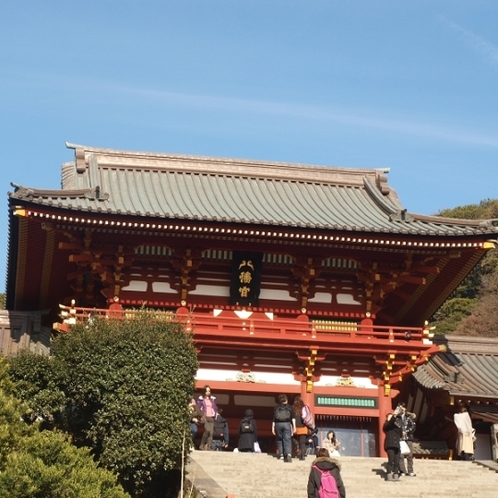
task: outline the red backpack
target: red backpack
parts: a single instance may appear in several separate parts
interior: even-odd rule
[[[328,470],[322,470],[315,465],[312,467],[320,472],[320,479],[321,485],[318,490],[318,498],[339,498],[339,493],[335,479]]]

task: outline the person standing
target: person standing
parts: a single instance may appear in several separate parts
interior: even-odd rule
[[[204,415],[204,430],[199,448],[201,450],[210,450],[213,437],[214,423],[214,419],[218,411],[215,399],[217,399],[211,395],[211,390],[209,385],[205,385],[203,394],[198,399],[197,404]]]
[[[472,426],[472,422],[466,406],[463,402],[459,402],[459,412],[454,414],[454,422],[458,430],[457,453],[461,459],[469,461],[472,460],[474,452],[474,430]]]
[[[296,430],[296,422],[294,412],[292,408],[288,403],[288,397],[284,394],[280,394],[278,397],[278,405],[275,407],[274,412],[272,426],[272,432],[276,437],[277,450],[279,459],[284,458],[284,462],[292,462],[292,443],[291,439]]]
[[[324,488],[333,493],[336,489],[340,498],[346,498],[346,491],[340,472],[340,465],[338,461],[330,457],[328,450],[325,448],[318,448],[316,458],[313,462],[308,480],[307,491],[308,498],[319,498],[319,489]]]
[[[191,436],[193,441],[198,431],[198,425],[202,423],[203,418],[203,414],[197,404],[196,399],[192,398],[189,408],[191,418],[190,422]]]
[[[255,444],[257,441],[257,425],[254,416],[253,410],[247,409],[244,414],[244,416],[239,425],[239,433],[238,450],[241,452],[255,452]]]
[[[388,460],[386,468],[387,472],[386,477],[387,481],[399,480],[399,466],[400,448],[401,422],[399,417],[400,411],[397,407],[396,412],[387,414],[383,427],[383,431],[385,434],[384,448],[388,456]]]
[[[296,428],[295,435],[297,436],[299,448],[300,460],[305,460],[306,452],[306,442],[309,430],[314,430],[315,426],[310,408],[303,402],[301,395],[296,395],[293,404],[293,408],[296,424]]]
[[[401,440],[406,442],[411,452],[407,454],[400,454],[399,469],[400,467],[400,475],[407,475],[411,477],[415,477],[413,465],[413,437],[416,427],[416,423],[415,421],[416,415],[407,411],[405,403],[402,402],[397,405],[401,408]],[[406,459],[406,467],[405,464],[405,457]]]

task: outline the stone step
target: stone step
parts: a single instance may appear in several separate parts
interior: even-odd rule
[[[486,468],[470,462],[438,460],[414,460],[416,477],[405,476],[397,482],[388,482],[384,480],[385,470],[385,458],[340,457],[341,473],[346,489],[348,498],[384,498],[388,495],[393,495],[397,498],[473,498],[494,498],[498,496],[498,474]],[[256,454],[221,452],[207,452],[195,451],[190,456],[190,461],[187,467],[187,477],[206,498],[279,498],[286,496],[292,498],[306,498],[309,471],[314,458],[309,455],[305,461],[295,460],[291,463],[285,463],[267,454]]]

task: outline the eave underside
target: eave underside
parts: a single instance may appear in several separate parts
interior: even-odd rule
[[[85,217],[75,218],[70,213],[43,209],[39,214],[28,217],[14,217],[14,224],[18,219],[18,259],[16,264],[15,309],[38,309],[53,308],[70,296],[75,284],[68,280],[68,275],[79,270],[76,264],[69,262],[70,252],[58,249],[63,242],[81,241],[90,234],[93,243],[107,245],[114,251],[122,244],[132,255],[135,248],[146,244],[171,247],[173,252],[189,250],[199,255],[203,250],[216,249],[227,251],[244,250],[290,255],[297,261],[311,261],[308,271],[319,280],[319,273],[333,270],[320,268],[326,258],[342,258],[357,262],[361,272],[360,277],[357,269],[340,269],[345,277],[370,279],[374,288],[372,292],[382,299],[382,309],[378,316],[380,323],[407,325],[419,325],[431,315],[485,253],[482,249],[483,239],[474,237],[434,237],[430,238],[380,234],[349,234],[333,231],[319,232],[308,229],[291,229],[265,230],[254,227],[251,233],[239,225],[211,224],[199,222],[192,224],[177,222],[163,226],[161,230],[143,227],[131,217],[102,216],[97,224],[89,223]],[[129,220],[128,226],[108,226],[119,220]],[[230,261],[219,267],[228,275],[230,271]],[[172,299],[172,306],[177,306],[181,299]],[[71,220],[63,219],[63,215],[71,215]],[[298,303],[296,311],[302,307]]]

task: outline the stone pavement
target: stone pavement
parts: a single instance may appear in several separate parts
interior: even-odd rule
[[[498,473],[472,462],[437,460],[415,460],[414,465],[417,477],[403,477],[397,482],[385,482],[384,477],[385,458],[339,457],[342,468],[341,472],[345,485],[348,498],[385,498],[391,496],[398,498],[498,498]],[[202,497],[209,498],[300,498],[307,498],[307,480],[313,457],[309,456],[305,461],[294,460],[290,463],[285,463],[267,454],[256,454],[221,452],[208,452],[194,451],[190,456],[186,477],[191,481]]]

